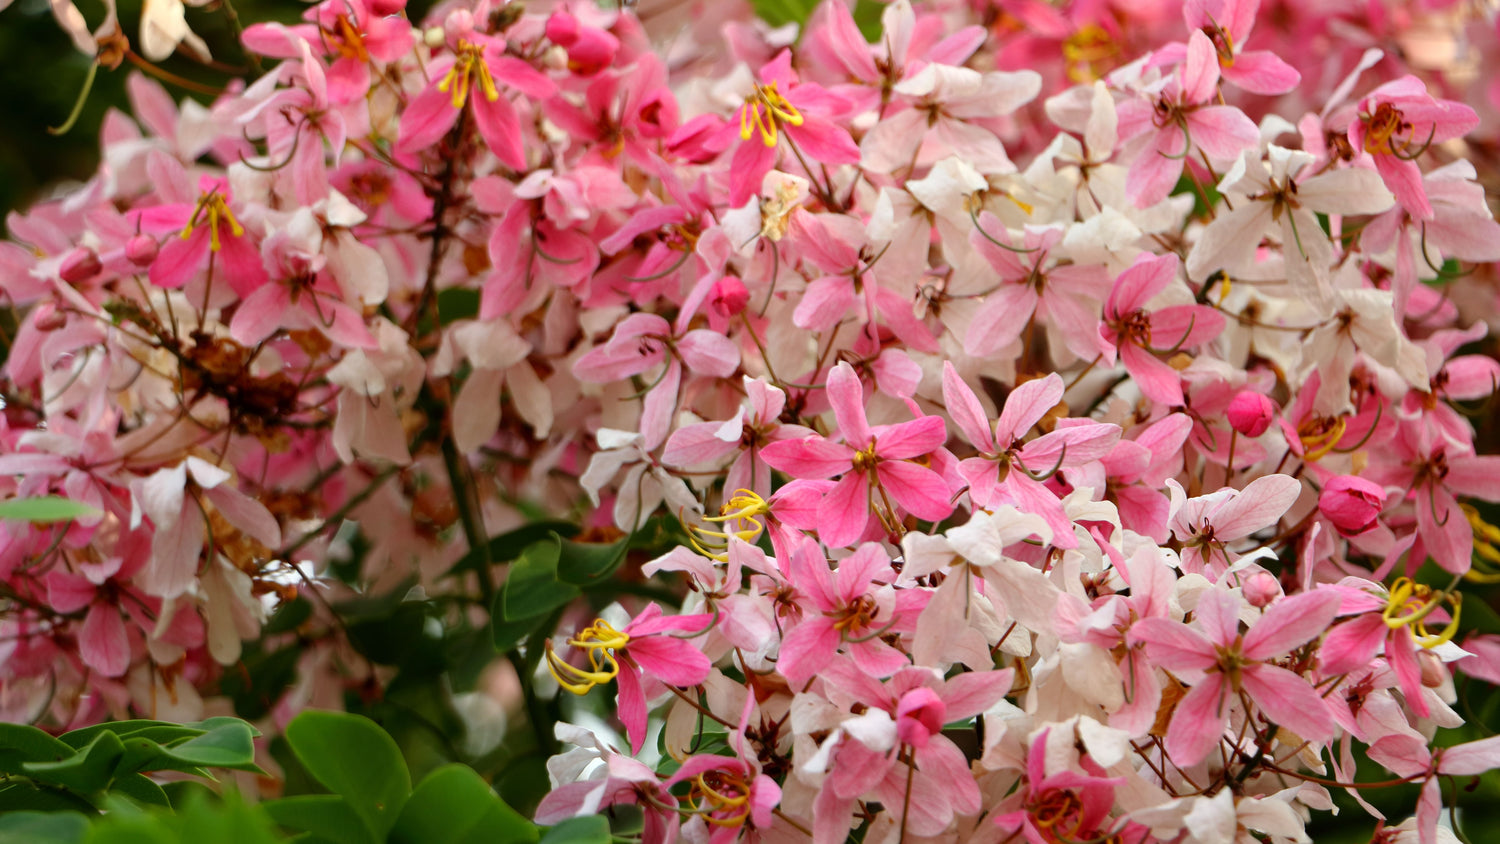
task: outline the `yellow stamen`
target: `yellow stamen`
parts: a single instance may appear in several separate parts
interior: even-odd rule
[[[491,102],[497,101],[500,95],[483,54],[483,46],[460,39],[456,55],[456,60],[444,78],[437,86],[438,91],[451,93],[451,103],[455,109],[461,108],[466,103],[473,85],[472,77],[478,77],[478,85],[487,100]]]
[[[194,211],[190,219],[184,227],[180,235],[181,239],[188,239],[198,224],[205,218],[210,230],[210,241],[211,251],[218,252],[221,248],[219,225],[221,221],[228,225],[233,236],[240,237],[244,235],[244,230],[235,217],[224,198],[216,189],[203,194],[196,203]]]
[[[704,517],[703,521],[718,523],[734,523],[729,531],[717,531],[694,525],[686,525],[690,544],[700,553],[719,562],[727,562],[728,539],[732,536],[748,543],[754,543],[764,530],[764,525],[755,519],[770,514],[770,505],[756,493],[747,489],[739,489],[721,508],[719,516]]]
[[[550,640],[545,643],[546,659],[549,671],[562,688],[576,695],[584,695],[595,686],[608,682],[618,675],[619,667],[617,659],[609,651],[622,649],[629,643],[629,636],[617,630],[602,619],[597,619],[593,624],[567,641],[571,646],[587,649],[591,670],[583,670],[564,661],[556,655]]]
[[[740,113],[740,133],[742,140],[748,140],[757,132],[767,147],[775,147],[779,137],[779,124],[784,123],[791,126],[801,126],[804,120],[799,111],[777,90],[777,81],[766,85],[756,84],[754,93],[746,99]]]
[[[706,782],[704,773],[693,779],[695,791],[703,796],[711,807],[702,817],[707,822],[715,826],[726,827],[738,827],[744,825],[750,815],[748,791],[738,779],[729,780],[729,784],[742,793],[734,796],[721,793]],[[728,810],[741,810],[729,817],[714,817],[712,813]]]
[[[1473,530],[1474,556],[1471,569],[1464,574],[1464,578],[1471,582],[1486,584],[1500,583],[1500,528],[1486,522],[1475,507],[1466,503],[1459,504]]]
[[[1329,427],[1319,430],[1317,426],[1305,424],[1299,428],[1299,438],[1304,449],[1304,461],[1315,462],[1331,452],[1343,436],[1347,427],[1347,419],[1341,415]]]
[[[1413,627],[1413,640],[1421,646],[1429,649],[1452,640],[1458,631],[1462,594],[1451,591],[1435,591],[1423,584],[1416,583],[1403,576],[1392,585],[1386,606],[1382,611],[1382,619],[1388,628],[1395,630],[1405,626]],[[1423,621],[1446,600],[1452,608],[1451,618],[1443,630],[1438,634],[1429,633]]]

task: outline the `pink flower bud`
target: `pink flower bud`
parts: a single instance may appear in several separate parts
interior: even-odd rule
[[[159,248],[157,241],[149,235],[142,234],[130,238],[125,245],[125,255],[129,261],[139,267],[147,267],[155,261]]]
[[[565,48],[571,47],[579,38],[580,24],[576,17],[565,11],[558,11],[551,15],[546,24],[545,31],[546,37],[554,43]]]
[[[64,281],[70,284],[79,284],[87,281],[98,275],[102,268],[101,262],[96,252],[88,247],[79,247],[74,249],[65,256],[59,268],[59,277]]]
[[[1322,515],[1330,521],[1340,533],[1349,536],[1360,534],[1374,527],[1386,498],[1385,491],[1375,483],[1355,476],[1343,475],[1334,478],[1326,484],[1319,498],[1319,509]]]
[[[749,302],[749,292],[741,280],[733,276],[725,276],[715,283],[711,290],[709,298],[710,307],[718,314],[725,317],[734,317],[743,311]]]
[[[1277,578],[1268,572],[1261,570],[1253,573],[1243,583],[1242,592],[1250,604],[1258,608],[1263,608],[1269,605],[1284,594]]]
[[[598,29],[586,29],[579,32],[576,40],[568,49],[568,67],[574,73],[586,76],[596,74],[611,65],[618,50],[619,44],[618,40],[608,33]]]
[[[1244,389],[1232,399],[1227,408],[1226,415],[1231,427],[1240,434],[1249,437],[1257,437],[1268,429],[1278,410],[1274,401],[1259,393]]]

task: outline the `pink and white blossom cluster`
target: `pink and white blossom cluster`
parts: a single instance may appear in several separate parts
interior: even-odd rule
[[[319,573],[354,520],[366,543],[360,584],[375,592],[413,578],[429,594],[484,591],[484,580],[443,577],[457,559],[526,518],[519,501],[563,514],[586,500],[590,532],[621,537],[665,511],[692,539],[643,568],[691,587],[679,614],[634,602],[622,627],[570,611],[544,660],[561,689],[582,694],[613,680],[623,741],[564,723],[541,823],[636,803],[649,841],[845,841],[939,841],[1298,842],[1364,756],[1423,789],[1414,819],[1382,828],[1380,841],[1439,841],[1440,782],[1500,767],[1500,738],[1437,749],[1434,731],[1460,725],[1453,675],[1500,678],[1500,648],[1487,636],[1456,643],[1466,582],[1492,580],[1500,563],[1500,458],[1487,456],[1466,411],[1500,387],[1500,363],[1476,350],[1500,319],[1493,267],[1500,245],[1484,189],[1500,178],[1496,21],[1444,3],[893,1],[868,41],[845,2],[824,0],[801,31],[758,23],[739,5],[445,2],[417,23],[393,0],[323,0],[298,25],[253,24],[242,40],[269,68],[205,107],[133,77],[134,117],[110,115],[95,178],[8,221],[13,243],[0,244],[0,287],[23,316],[6,361],[0,459],[5,496],[66,495],[98,513],[63,526],[0,522],[0,714],[73,726],[128,712],[191,719],[281,596],[348,591]],[[329,624],[308,626],[298,683],[276,712],[338,703],[341,690],[377,680]],[[1407,42],[1416,25],[1446,45],[1446,63]],[[644,764],[653,722],[671,766]],[[697,752],[705,722],[726,737],[717,752]]]

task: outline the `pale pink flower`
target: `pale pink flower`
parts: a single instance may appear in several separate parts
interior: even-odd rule
[[[1127,175],[1126,188],[1137,208],[1148,208],[1166,197],[1181,177],[1185,160],[1199,149],[1212,159],[1231,160],[1256,144],[1260,136],[1253,122],[1239,108],[1211,104],[1217,92],[1221,68],[1213,42],[1201,31],[1191,33],[1183,61],[1158,92],[1147,97],[1127,100],[1119,105],[1119,136],[1136,153]]]
[[[950,363],[945,361],[943,385],[945,405],[960,430],[980,452],[979,456],[963,460],[957,469],[969,483],[968,493],[977,506],[988,508],[1004,503],[1014,503],[1021,511],[1043,516],[1052,531],[1052,543],[1058,548],[1071,548],[1077,544],[1072,525],[1057,495],[1042,482],[1058,470],[1082,465],[1105,456],[1120,438],[1119,426],[1090,422],[1062,427],[1029,441],[1023,441],[1033,427],[1061,401],[1065,389],[1061,377],[1055,373],[1018,385],[1010,394],[993,429],[978,399]]]
[[[1144,619],[1130,628],[1129,642],[1144,642],[1152,661],[1190,681],[1192,688],[1178,703],[1166,737],[1166,751],[1176,765],[1189,766],[1203,760],[1223,738],[1236,695],[1242,694],[1271,721],[1315,745],[1326,741],[1335,731],[1334,719],[1318,694],[1303,677],[1267,661],[1317,638],[1332,623],[1338,608],[1338,595],[1323,591],[1304,593],[1275,602],[1243,635],[1239,631],[1239,599],[1214,589],[1202,595],[1195,613],[1200,630],[1162,618]]]
[[[1475,111],[1464,103],[1433,98],[1420,78],[1409,75],[1377,87],[1362,99],[1348,125],[1349,142],[1357,150],[1363,150],[1372,156],[1377,170],[1402,207],[1416,219],[1432,219],[1434,212],[1423,186],[1422,173],[1415,160],[1433,144],[1440,144],[1466,134],[1478,125],[1479,119]]]

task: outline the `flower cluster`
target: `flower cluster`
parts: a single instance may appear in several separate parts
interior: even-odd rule
[[[564,723],[541,823],[634,803],[645,813],[645,839],[866,841],[1306,841],[1305,821],[1353,781],[1356,748],[1423,792],[1415,820],[1383,829],[1384,840],[1438,841],[1439,781],[1500,767],[1500,738],[1436,749],[1435,728],[1459,726],[1453,673],[1500,678],[1500,646],[1482,636],[1458,645],[1465,583],[1500,578],[1500,458],[1485,456],[1466,411],[1500,387],[1500,365],[1478,348],[1500,316],[1493,280],[1500,235],[1485,198],[1500,92],[1482,65],[1500,53],[1494,22],[1395,0],[1384,18],[1311,2],[1262,13],[1256,0],[1107,3],[896,0],[860,23],[845,2],[825,0],[802,29],[768,27],[738,7],[446,1],[415,27],[398,0],[323,0],[297,25],[253,24],[242,39],[269,69],[206,106],[175,103],[155,81],[131,79],[135,118],[110,115],[95,178],[8,221],[14,243],[0,244],[0,285],[21,316],[5,368],[0,467],[6,497],[65,495],[94,509],[71,524],[0,523],[0,715],[76,725],[132,711],[191,718],[278,598],[349,589],[321,572],[360,527],[359,586],[492,595],[492,576],[446,577],[453,563],[537,511],[567,513],[587,498],[590,532],[621,537],[665,512],[687,538],[643,570],[691,587],[680,615],[648,603],[627,624],[566,613],[559,636],[526,645],[563,693],[615,695],[627,745]],[[308,627],[297,691],[282,698],[280,716],[373,675],[338,658],[345,630]],[[1406,43],[1414,19],[1449,40],[1446,65]],[[646,765],[653,706],[662,704],[662,766]]]

